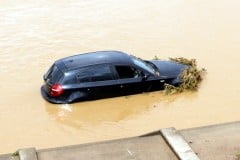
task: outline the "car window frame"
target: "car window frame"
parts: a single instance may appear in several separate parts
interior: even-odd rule
[[[153,67],[152,69],[152,65],[150,68],[147,66],[150,66],[146,61],[139,58],[135,56],[131,56],[132,60],[132,64],[135,66],[137,66],[137,68],[140,68],[146,72],[151,75],[155,75],[155,71]],[[149,69],[146,69],[147,68]]]
[[[144,69],[144,71],[140,68],[136,66],[129,64],[114,64],[113,67],[114,72],[117,80],[121,80],[132,79],[137,79],[141,78],[142,79],[143,74],[147,73],[146,72]],[[141,76],[140,76],[136,78],[135,77],[129,78],[120,78],[120,77],[116,68],[116,66],[124,66],[133,67],[135,69],[139,70],[141,72]]]
[[[78,85],[79,84],[86,83],[95,83],[109,81],[116,80],[116,78],[111,65],[109,64],[100,64],[98,65],[94,65],[90,66],[82,67],[78,69],[77,70],[75,75],[77,80]],[[97,81],[92,81],[91,78],[93,77],[88,78],[90,79],[89,81],[85,81],[84,83],[84,81],[80,81],[78,77],[78,76],[80,72],[80,70],[87,69],[85,70],[92,69],[101,67],[105,67],[103,66],[108,67],[109,67],[112,79],[101,80]]]

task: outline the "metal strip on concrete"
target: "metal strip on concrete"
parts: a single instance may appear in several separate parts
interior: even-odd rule
[[[175,128],[168,128],[160,130],[163,136],[168,143],[171,147],[177,156],[182,160],[201,160],[198,157],[191,148],[181,135],[179,134]]]

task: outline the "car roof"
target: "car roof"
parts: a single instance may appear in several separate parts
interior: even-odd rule
[[[60,65],[64,64],[65,67],[61,67],[62,70],[68,70],[66,71],[73,70],[79,68],[95,65],[102,64],[108,64],[112,63],[121,64],[127,64],[132,63],[131,57],[127,54],[119,51],[99,51],[95,52],[92,52],[74,55],[69,57],[63,58],[55,62],[55,64]]]

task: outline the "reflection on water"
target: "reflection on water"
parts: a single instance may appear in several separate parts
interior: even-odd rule
[[[161,90],[156,92],[146,93],[137,95],[133,95],[129,96],[112,98],[101,100],[83,102],[75,104],[62,104],[57,106],[55,105],[50,105],[46,103],[46,110],[51,117],[56,121],[62,125],[66,125],[70,127],[76,128],[80,128],[87,123],[91,123],[91,125],[98,125],[103,123],[101,122],[112,122],[117,123],[123,120],[130,119],[137,115],[143,115],[150,110],[160,107],[159,104],[161,104],[166,107],[167,106],[171,106],[171,104],[176,102],[177,99],[182,99],[186,100],[186,99],[190,101],[195,99],[197,95],[197,92],[187,92],[183,94],[171,95],[166,95]]]
[[[185,128],[239,120],[240,107],[239,106],[240,80],[239,69],[240,50],[239,39],[240,35],[239,10],[240,2],[236,0],[230,1],[185,1],[181,0],[165,1],[143,1],[131,0],[113,1],[105,0],[100,2],[96,0],[87,1],[79,0],[64,1],[60,0],[44,1],[29,1],[17,0],[0,2],[0,77],[1,81],[0,120],[0,142],[5,145],[0,149],[0,153],[12,152],[19,148],[36,146],[34,147],[41,148],[90,142],[139,135],[166,127]],[[40,96],[40,87],[43,83],[42,76],[55,60],[78,53],[90,52],[99,50],[121,50],[145,59],[152,59],[155,55],[161,58],[176,57],[196,58],[201,66],[207,68],[208,73],[202,84],[199,91],[194,93],[189,92],[171,96],[165,96],[161,91],[159,92],[85,102],[68,105],[55,105],[47,102]]]
[[[168,114],[164,109],[170,109],[170,113],[173,108],[167,108],[165,107],[170,107],[175,103],[184,103],[185,99],[190,101],[197,98],[197,92],[187,92],[183,94],[173,95],[166,95],[161,91],[158,92],[146,93],[142,94],[129,96],[125,97],[120,97],[94,101],[86,102],[82,102],[78,104],[69,104],[59,105],[59,107],[46,105],[46,110],[52,118],[62,125],[65,125],[76,128],[80,128],[87,123],[91,123],[91,125],[97,125],[101,124],[105,122],[112,122],[115,124],[121,122],[124,120],[134,119],[135,116],[144,115],[150,111],[161,108],[161,114]],[[158,120],[163,120],[159,114]],[[166,122],[157,122],[163,124]]]
[[[153,95],[156,94],[160,95],[163,94],[158,92],[156,93],[141,94],[136,96],[130,96],[111,98],[102,100],[90,101],[72,104],[64,104],[56,106],[57,105],[52,105],[46,104],[46,111],[56,120],[60,123],[64,125],[68,125],[74,127],[80,127],[82,123],[86,123],[90,122],[94,124],[100,123],[105,121],[116,122],[123,120],[129,117],[129,116],[144,112],[150,107],[154,105],[153,101],[154,102],[158,101],[161,99]]]

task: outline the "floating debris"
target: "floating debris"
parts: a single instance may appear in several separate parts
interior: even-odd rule
[[[204,74],[205,75],[206,71],[207,70],[203,68],[198,70],[197,65],[196,59],[188,59],[182,57],[178,58],[169,58],[170,61],[172,61],[183,64],[190,66],[188,67],[180,74],[181,83],[178,87],[167,84],[165,84],[165,93],[168,94],[173,94],[185,91],[185,90],[189,90],[194,91],[198,89],[200,84],[203,79]],[[157,58],[156,56],[153,58]]]
[[[160,60],[158,56],[155,55],[153,59],[154,60]]]

